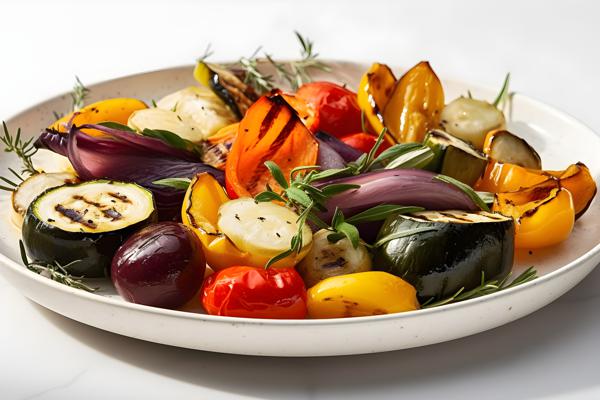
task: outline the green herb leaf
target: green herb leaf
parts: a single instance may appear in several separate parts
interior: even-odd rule
[[[386,219],[388,216],[398,214],[405,214],[422,211],[425,209],[421,207],[410,206],[390,205],[381,204],[368,209],[351,217],[347,218],[346,222],[353,224],[368,222],[379,221]]]
[[[71,93],[72,105],[72,111],[78,111],[84,107],[84,102],[90,91],[91,90],[84,86],[80,79],[76,75],[76,81],[74,85]]]
[[[337,224],[335,226],[336,231],[345,235],[349,239],[355,249],[358,247],[360,239],[359,231],[355,226],[344,221]]]
[[[117,122],[108,121],[104,122],[101,122],[97,124],[108,128],[124,131],[131,132],[135,132],[135,130],[134,130],[128,126]]]
[[[90,292],[94,292],[98,290],[98,288],[93,288],[84,283],[81,277],[74,277],[66,271],[68,267],[82,260],[76,260],[64,266],[63,266],[56,262],[53,264],[44,263],[36,261],[31,262],[28,260],[23,242],[20,239],[19,244],[20,255],[23,263],[29,270],[52,280],[70,287]]]
[[[436,230],[435,228],[417,228],[413,229],[408,229],[404,231],[396,232],[392,234],[386,236],[378,240],[374,243],[373,247],[380,247],[393,240],[405,237]]]
[[[266,161],[264,164],[267,168],[275,180],[283,189],[288,189],[289,185],[284,176],[281,170],[277,164],[275,162],[271,161]]]
[[[421,169],[427,166],[431,161],[435,157],[433,152],[428,146],[421,145],[400,155],[391,161],[389,163],[384,169],[415,168]]]
[[[381,163],[385,163],[411,151],[421,149],[423,145],[416,143],[400,143],[392,146],[380,153],[374,160],[374,164]]]
[[[282,196],[272,191],[264,191],[255,196],[254,199],[259,202],[263,202],[276,201],[285,202],[285,201]]]
[[[529,267],[522,273],[509,283],[508,283],[511,273],[501,281],[495,280],[486,281],[484,272],[482,270],[481,284],[477,287],[466,292],[463,287],[450,297],[435,301],[433,297],[421,305],[422,308],[431,308],[475,298],[494,293],[514,287],[518,286],[536,279],[537,277],[537,272],[533,267]]]
[[[495,107],[500,108],[499,106],[505,102],[509,94],[510,74],[511,73],[507,73],[501,89],[494,101],[492,103]]]
[[[29,175],[37,174],[38,173],[33,164],[32,158],[38,151],[33,142],[33,138],[23,141],[21,137],[21,130],[19,127],[15,136],[11,135],[4,120],[2,123],[3,133],[0,137],[0,141],[4,144],[4,152],[12,152],[22,161],[22,173],[26,173]]]
[[[483,202],[489,205],[493,204],[493,203],[495,199],[495,194],[493,193],[488,192],[476,191],[476,194],[481,198]]]
[[[187,190],[191,182],[191,179],[187,178],[167,178],[155,181],[151,183],[158,185],[171,187],[177,189]]]
[[[199,157],[202,155],[202,151],[201,147],[195,144],[188,140],[184,139],[178,135],[172,132],[166,130],[150,129],[145,128],[141,133],[143,136],[155,138],[161,140],[166,143],[175,148],[184,150],[189,151],[195,154]]]
[[[479,207],[483,210],[489,212],[490,210],[486,203],[482,199],[471,187],[455,179],[445,175],[435,175],[434,179],[453,185],[459,189],[464,193]]]
[[[323,187],[321,190],[324,195],[328,197],[332,196],[351,190],[360,188],[360,185],[356,184],[346,184],[340,183],[342,184],[331,184]]]
[[[293,249],[289,249],[269,259],[263,268],[267,269],[274,264],[279,261],[293,254]]]

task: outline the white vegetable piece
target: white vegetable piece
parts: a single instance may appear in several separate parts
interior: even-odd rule
[[[297,214],[287,207],[268,202],[256,202],[251,198],[242,198],[226,202],[219,208],[218,217],[218,228],[224,234],[242,251],[272,257],[290,248],[291,239],[298,231]],[[302,228],[303,249],[308,249],[312,241],[312,234],[310,228],[306,225]]]
[[[22,224],[24,215],[33,200],[48,189],[64,185],[64,184],[77,182],[77,178],[73,173],[64,172],[62,173],[40,173],[31,176],[21,183],[17,189],[12,194],[12,221],[20,228]]]
[[[191,86],[166,96],[157,102],[157,107],[162,109],[171,110],[175,112],[183,119],[187,121],[194,127],[199,130],[205,138],[212,136],[220,129],[228,125],[238,122],[238,119],[228,106],[216,95],[208,88],[201,86]]]
[[[441,127],[450,134],[470,143],[476,148],[480,150],[482,149],[486,134],[492,130],[505,128],[505,118],[503,112],[488,102],[461,96],[446,105],[441,114]]]
[[[311,249],[297,267],[298,271],[303,278],[307,287],[311,287],[322,280],[334,276],[360,272],[370,271],[372,267],[372,262],[369,254],[365,246],[361,244],[355,249],[349,239],[344,238],[332,244],[327,237],[333,232],[323,229],[316,232],[313,236],[313,245]]]

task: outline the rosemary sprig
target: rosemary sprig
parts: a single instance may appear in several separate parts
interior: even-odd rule
[[[71,93],[72,105],[72,111],[78,111],[84,107],[84,102],[90,91],[91,90],[84,86],[80,79],[76,75],[76,81],[74,85]]]
[[[74,261],[64,266],[61,265],[57,262],[51,264],[34,261],[29,261],[26,254],[23,242],[19,240],[20,255],[23,263],[29,270],[52,280],[73,288],[84,290],[90,292],[94,292],[98,290],[98,288],[94,288],[89,286],[83,282],[81,277],[74,277],[67,272],[68,267],[80,261],[78,260]]]
[[[244,83],[245,83],[251,86],[259,93],[263,93],[272,90],[275,86],[272,76],[263,74],[259,69],[260,59],[258,55],[262,48],[258,47],[250,57],[243,57],[239,59],[237,64],[240,66],[245,73]]]
[[[3,133],[0,139],[5,146],[4,151],[14,153],[23,162],[21,173],[26,173],[30,175],[36,174],[38,172],[33,165],[32,157],[36,154],[37,150],[33,143],[34,137],[24,141],[21,136],[21,130],[19,127],[15,136],[11,135],[4,120],[2,123]],[[23,178],[13,170],[10,171],[21,179]],[[6,182],[8,180],[2,179]]]
[[[485,274],[482,270],[481,282],[479,286],[466,292],[463,287],[450,297],[435,301],[433,297],[421,305],[422,308],[431,308],[475,298],[494,293],[527,283],[537,278],[537,272],[534,267],[529,267],[522,273],[509,283],[510,274],[500,281],[496,280],[485,281]]]
[[[496,107],[500,109],[502,108],[502,107],[509,95],[510,73],[507,73],[504,80],[503,85],[500,91],[495,99],[492,104]]]
[[[490,210],[488,206],[484,200],[469,186],[460,181],[448,176],[439,174],[441,175],[435,175],[434,179],[453,185],[459,189],[464,193],[479,207],[483,210],[489,212]]]

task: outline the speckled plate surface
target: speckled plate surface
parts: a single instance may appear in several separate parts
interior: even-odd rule
[[[568,240],[556,247],[532,252],[518,252],[514,268],[515,274],[532,265],[536,267],[542,277],[532,282],[492,295],[432,309],[397,314],[347,319],[319,320],[261,320],[210,316],[201,313],[198,304],[191,303],[182,310],[166,310],[127,303],[117,295],[107,279],[90,282],[102,290],[92,294],[67,287],[30,272],[19,261],[18,249],[19,229],[10,222],[10,196],[2,192],[0,200],[0,273],[26,296],[37,303],[64,316],[101,329],[144,340],[193,349],[240,354],[282,356],[326,356],[380,352],[420,346],[451,340],[491,329],[527,315],[550,303],[581,281],[600,261],[600,203],[594,200],[585,216],[577,222],[574,231]],[[600,138],[584,125],[567,115],[540,102],[516,93],[507,114],[509,129],[522,136],[538,150],[547,169],[562,169],[578,160],[586,163],[597,181],[600,175]],[[119,96],[157,99],[173,91],[193,83],[191,65],[121,78],[93,85],[90,101]],[[7,121],[9,128],[21,127],[26,137],[33,136],[53,121],[52,111],[68,110],[71,101],[67,94],[34,106]],[[329,76],[321,76],[355,87],[366,65],[337,62]],[[492,98],[495,91],[460,82],[443,80],[447,100],[471,90],[475,97]],[[13,157],[3,154],[0,160],[0,171],[17,164]],[[38,162],[47,162],[47,154],[40,152]]]

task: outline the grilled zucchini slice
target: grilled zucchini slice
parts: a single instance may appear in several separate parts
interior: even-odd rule
[[[73,185],[66,185],[50,189],[39,196],[31,203],[26,213],[23,225],[23,239],[27,252],[33,260],[48,263],[59,262],[62,266],[67,265],[68,272],[77,276],[98,277],[107,275],[113,255],[128,236],[146,225],[157,221],[157,214],[152,193],[143,187],[130,183],[102,180],[96,180]]]

